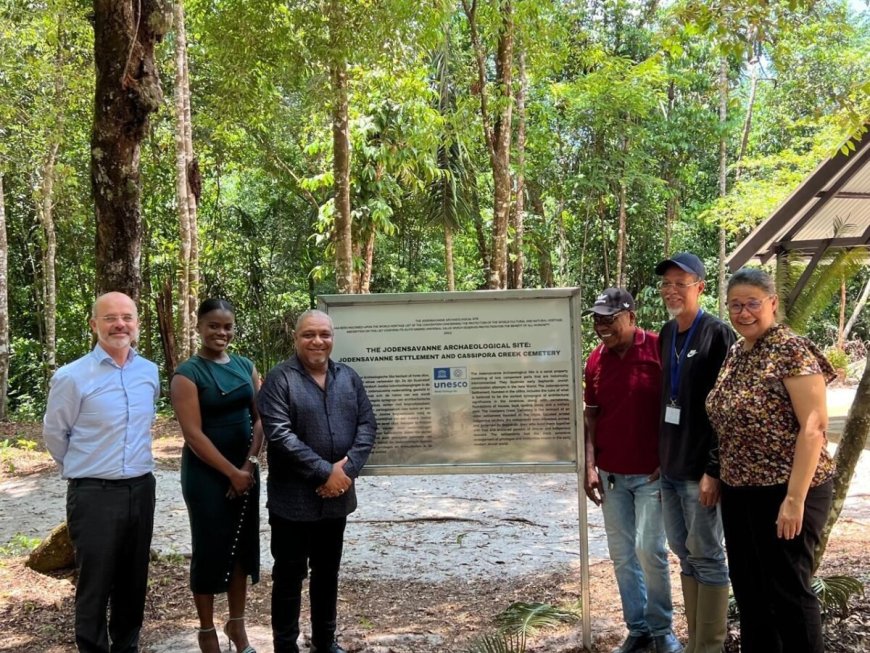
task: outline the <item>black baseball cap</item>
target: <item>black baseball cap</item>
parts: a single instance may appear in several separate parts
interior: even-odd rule
[[[696,255],[689,252],[680,252],[668,259],[662,261],[655,266],[655,273],[662,276],[671,266],[675,266],[687,272],[695,275],[701,280],[705,280],[705,267],[702,261]]]
[[[635,310],[635,301],[632,295],[624,289],[620,288],[608,288],[598,295],[595,301],[591,307],[583,311],[583,315],[593,314],[609,316],[627,310],[631,311]]]

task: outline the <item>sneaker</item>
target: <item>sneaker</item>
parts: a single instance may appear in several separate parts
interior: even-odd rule
[[[655,653],[682,653],[684,648],[672,633],[667,633],[669,634],[656,636],[653,638],[655,646]]]
[[[647,653],[653,643],[653,639],[651,635],[647,633],[640,635],[629,635],[622,645],[612,653]]]

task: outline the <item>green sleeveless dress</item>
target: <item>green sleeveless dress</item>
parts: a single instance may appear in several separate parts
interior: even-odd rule
[[[255,469],[257,483],[246,496],[228,499],[226,494],[231,485],[228,478],[201,460],[186,444],[182,450],[181,471],[182,492],[188,511],[192,537],[192,556],[190,570],[190,583],[192,591],[199,594],[214,594],[227,592],[232,571],[237,561],[253,583],[258,582],[260,565],[259,529],[259,470]],[[247,457],[252,437],[252,422],[250,407],[255,393],[251,379],[254,364],[249,359],[231,354],[229,363],[219,364],[195,355],[180,365],[175,372],[192,381],[197,386],[202,422],[202,430],[220,452],[239,468]]]

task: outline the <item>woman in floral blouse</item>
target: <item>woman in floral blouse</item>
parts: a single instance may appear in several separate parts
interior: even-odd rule
[[[778,299],[772,279],[761,270],[744,268],[733,274],[728,285],[727,304],[732,324],[742,338],[733,346],[707,401],[707,412],[719,438],[722,488],[722,513],[731,582],[740,613],[741,649],[744,653],[824,653],[819,604],[810,586],[814,550],[831,505],[834,464],[826,449],[827,410],[825,385],[836,376],[831,365],[813,343],[776,322]]]

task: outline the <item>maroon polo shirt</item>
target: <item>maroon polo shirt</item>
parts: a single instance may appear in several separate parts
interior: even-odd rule
[[[634,343],[622,358],[600,343],[587,358],[585,370],[584,400],[587,406],[598,406],[595,446],[596,466],[607,471],[622,474],[651,474],[659,466],[658,449],[658,432],[660,419],[662,371],[658,343],[658,334],[637,328]]]

